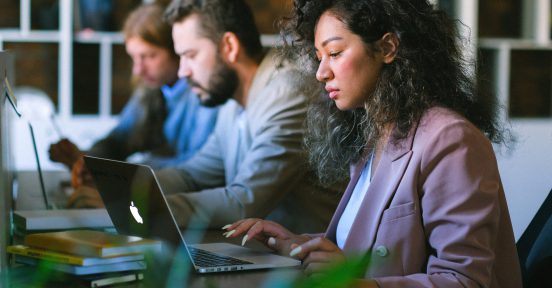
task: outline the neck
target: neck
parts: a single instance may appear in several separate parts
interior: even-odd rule
[[[247,105],[248,98],[252,83],[253,82],[259,67],[262,58],[258,60],[246,57],[235,66],[238,77],[239,84],[233,97],[244,109]]]

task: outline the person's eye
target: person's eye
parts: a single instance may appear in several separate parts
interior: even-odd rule
[[[196,56],[196,53],[187,53],[183,56],[189,60],[193,60]]]
[[[329,55],[331,58],[336,58],[341,55],[341,52],[330,52]]]

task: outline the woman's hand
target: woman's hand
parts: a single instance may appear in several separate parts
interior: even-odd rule
[[[67,208],[101,208],[105,207],[105,206],[98,191],[94,188],[86,186],[80,186],[74,190],[73,194],[69,198],[67,204]]]
[[[238,221],[232,224],[226,225],[222,229],[226,231],[223,235],[228,238],[230,237],[234,238],[243,235],[242,246],[250,239],[255,239],[266,245],[268,247],[283,255],[289,255],[292,249],[292,244],[298,245],[308,241],[311,237],[304,235],[298,235],[291,232],[279,224],[271,221],[253,218],[249,218]]]
[[[292,244],[290,248],[294,249],[290,252],[290,256],[295,257],[302,260],[304,269],[306,273],[311,274],[319,272],[328,267],[328,266],[337,262],[343,262],[345,259],[344,252],[331,241],[323,237],[317,237],[299,245],[297,244]]]

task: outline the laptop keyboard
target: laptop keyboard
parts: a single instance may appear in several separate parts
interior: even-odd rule
[[[187,247],[193,259],[193,261],[196,266],[203,267],[231,266],[235,265],[252,264],[253,263],[235,258],[218,254],[204,250],[192,247]]]

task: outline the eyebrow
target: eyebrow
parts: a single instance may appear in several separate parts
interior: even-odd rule
[[[176,55],[181,56],[192,53],[195,50],[193,49],[185,49],[185,50],[180,52],[176,51],[175,50],[175,54],[178,54]]]
[[[329,42],[335,41],[337,40],[341,40],[344,38],[337,36],[333,36],[335,37],[331,37],[322,42],[322,47],[326,46]]]

